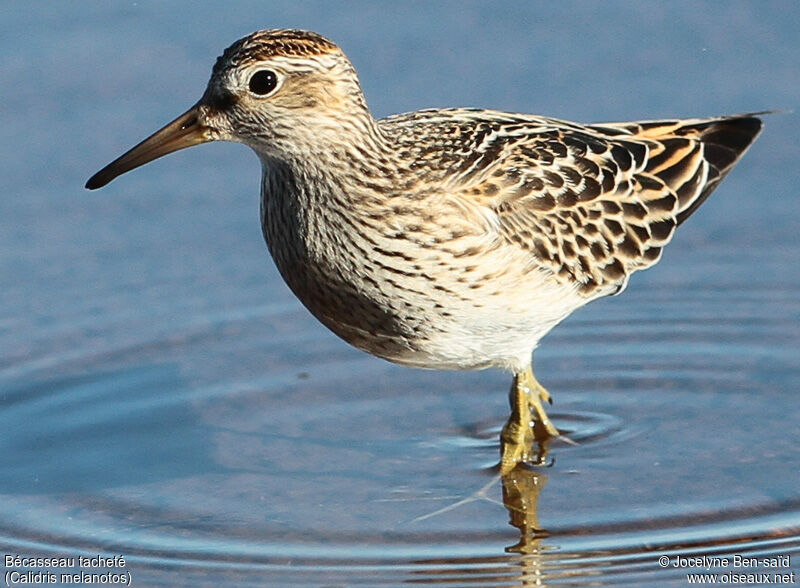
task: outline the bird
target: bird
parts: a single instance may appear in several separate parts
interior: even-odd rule
[[[400,365],[437,370],[502,369],[511,372],[510,415],[500,434],[500,470],[505,473],[532,460],[538,445],[560,434],[544,408],[552,398],[532,372],[533,353],[542,338],[563,319],[593,300],[623,292],[632,273],[655,265],[677,228],[697,210],[760,134],[762,112],[719,117],[585,124],[534,115],[473,108],[427,109],[375,119],[369,110],[355,68],[337,44],[315,32],[293,29],[259,30],[235,42],[216,60],[205,92],[193,107],[90,177],[85,188],[98,189],[120,175],[174,151],[210,141],[231,141],[250,146],[262,165],[260,217],[264,238],[280,275],[299,300],[323,325],[357,348]]]

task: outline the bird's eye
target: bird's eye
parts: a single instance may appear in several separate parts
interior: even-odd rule
[[[276,73],[270,70],[259,70],[252,75],[249,81],[249,87],[250,91],[259,96],[264,96],[270,93],[276,88],[278,80]]]

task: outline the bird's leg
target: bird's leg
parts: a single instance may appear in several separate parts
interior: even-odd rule
[[[551,422],[544,409],[542,401],[550,401],[550,395],[535,379],[529,365],[525,371],[514,375],[509,397],[511,409],[511,414],[501,433],[501,473],[505,474],[509,472],[519,463],[529,461],[535,455],[533,444],[560,435],[557,429]],[[531,412],[531,407],[536,412],[536,419]]]
[[[532,372],[532,368],[529,365],[524,374],[530,391],[528,399],[536,414],[536,418],[533,425],[535,440],[540,441],[559,436],[559,432],[546,413],[543,402],[552,403],[551,397],[549,393],[536,379]]]
[[[526,461],[530,458],[534,439],[530,406],[528,395],[529,393],[524,384],[524,373],[514,375],[509,395],[511,413],[507,422],[501,432],[501,473],[505,474],[511,471],[518,463]]]

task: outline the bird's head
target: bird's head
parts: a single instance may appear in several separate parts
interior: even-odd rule
[[[336,137],[347,129],[365,128],[372,123],[354,68],[339,47],[318,34],[306,31],[282,29],[259,31],[235,42],[217,60],[205,93],[197,104],[92,176],[85,186],[90,189],[102,187],[121,174],[175,151],[206,142],[219,140],[245,143],[262,155],[278,157],[313,156],[315,143]]]

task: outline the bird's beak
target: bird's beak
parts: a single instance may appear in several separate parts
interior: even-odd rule
[[[200,123],[199,114],[199,105],[195,106],[116,159],[91,177],[84,186],[91,190],[104,186],[120,175],[170,153],[189,147],[212,140],[209,129]]]

